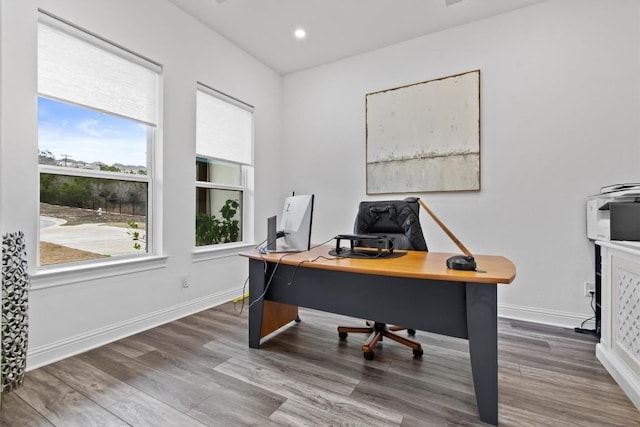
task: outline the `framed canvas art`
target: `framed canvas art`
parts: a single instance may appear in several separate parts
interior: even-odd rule
[[[366,154],[367,194],[464,191],[480,191],[480,69],[464,73],[366,94]]]

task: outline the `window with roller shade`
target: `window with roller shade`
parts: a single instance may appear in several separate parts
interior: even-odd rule
[[[38,25],[38,131],[40,194],[39,266],[83,262],[97,262],[125,256],[138,256],[153,253],[151,200],[153,192],[153,155],[158,117],[158,91],[161,67],[157,64],[66,22],[41,12]]]
[[[241,101],[198,83],[196,100],[196,215],[195,246],[204,246],[239,242],[243,240],[244,229],[243,222],[245,199],[247,192],[247,173],[252,164],[253,132],[253,107]]]

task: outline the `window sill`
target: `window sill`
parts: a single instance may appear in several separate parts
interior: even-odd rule
[[[192,262],[201,262],[223,258],[237,256],[241,251],[254,248],[255,244],[253,243],[242,242],[238,243],[232,243],[220,245],[214,245],[195,248],[192,257]]]
[[[30,275],[31,289],[32,291],[67,285],[82,282],[86,282],[111,277],[147,271],[166,267],[167,256],[146,256],[144,257],[128,258],[89,264],[68,266],[48,267],[43,268],[35,273]]]

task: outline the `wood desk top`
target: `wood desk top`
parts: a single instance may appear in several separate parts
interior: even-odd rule
[[[515,265],[508,259],[502,256],[484,255],[474,255],[477,265],[477,271],[467,271],[451,270],[446,267],[446,260],[456,254],[448,253],[413,251],[396,251],[408,253],[402,257],[392,258],[374,258],[370,259],[354,258],[340,258],[330,255],[329,251],[334,247],[327,245],[313,247],[310,251],[295,253],[281,253],[263,254],[255,249],[240,253],[240,255],[253,259],[289,265],[299,265],[303,267],[365,274],[462,282],[468,282],[494,284],[508,284],[514,280],[516,273]]]

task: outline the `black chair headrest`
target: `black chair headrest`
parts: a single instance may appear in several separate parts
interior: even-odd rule
[[[403,200],[379,201],[364,201],[360,203],[355,225],[353,230],[357,234],[372,234],[397,235],[402,242],[402,245],[395,244],[395,248],[402,249],[427,250],[427,246],[424,238],[419,219],[419,209],[418,198],[414,197],[410,197]]]

